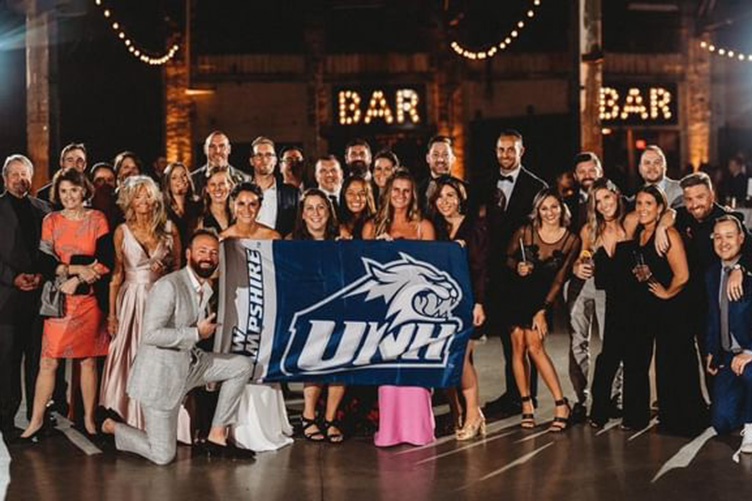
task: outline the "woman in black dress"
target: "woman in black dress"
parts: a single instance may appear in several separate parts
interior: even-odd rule
[[[473,326],[479,328],[485,321],[484,301],[487,281],[488,229],[484,218],[473,217],[467,213],[467,190],[462,180],[449,176],[443,176],[437,179],[436,189],[430,201],[436,215],[435,225],[438,241],[454,241],[467,248],[475,302],[473,310]],[[456,438],[461,441],[473,439],[478,435],[485,435],[485,420],[479,404],[478,378],[472,359],[474,341],[480,338],[482,331],[475,329],[466,349],[462,377],[462,390],[465,401],[465,413],[462,427],[456,430]],[[458,401],[453,407],[460,408]],[[454,391],[454,400],[458,399]]]
[[[687,436],[696,434],[708,425],[707,408],[700,390],[697,352],[695,348],[693,332],[686,324],[687,295],[684,289],[689,277],[686,254],[680,234],[673,228],[668,229],[669,248],[665,256],[659,256],[655,249],[655,229],[660,218],[667,208],[666,197],[661,189],[653,185],[645,185],[636,194],[636,211],[639,223],[633,246],[633,274],[639,284],[635,296],[633,337],[629,343],[625,363],[625,391],[623,428],[638,429],[648,425],[650,414],[649,403],[650,391],[648,373],[654,340],[656,348],[656,377],[659,405],[659,429],[669,433]]]
[[[555,189],[546,188],[536,195],[531,216],[531,223],[517,230],[507,250],[507,265],[516,272],[515,296],[508,299],[516,304],[509,311],[513,314],[510,320],[513,351],[513,368],[523,407],[522,428],[533,428],[535,424],[533,413],[534,409],[530,393],[530,373],[528,365],[528,353],[552,393],[555,401],[555,417],[549,431],[560,432],[567,428],[571,411],[568,402],[564,397],[556,370],[545,350],[543,342],[549,330],[551,308],[570,272],[572,264],[579,254],[580,238],[568,230],[571,215]]]

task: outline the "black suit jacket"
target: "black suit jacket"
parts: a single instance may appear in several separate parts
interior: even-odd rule
[[[281,234],[283,238],[292,232],[294,226],[297,213],[299,199],[300,193],[298,189],[292,185],[284,183],[281,178],[277,178],[277,216],[275,226],[275,230]]]
[[[515,231],[529,222],[529,215],[532,210],[534,197],[542,190],[547,187],[547,183],[523,167],[519,167],[521,170],[515,184],[512,194],[507,203],[506,209],[502,211],[492,202],[491,194],[496,188],[500,173],[498,169],[486,187],[488,193],[484,198],[486,202],[489,231],[491,235],[491,269],[498,268],[505,268],[506,250]]]
[[[14,287],[13,282],[16,276],[21,273],[41,273],[38,252],[29,253],[14,209],[10,199],[11,195],[6,192],[0,196],[0,225],[2,229],[3,235],[0,239],[0,318],[12,318],[15,302],[20,292]],[[34,235],[37,248],[41,235],[42,221],[45,215],[51,211],[48,204],[34,197],[29,197],[34,217]]]

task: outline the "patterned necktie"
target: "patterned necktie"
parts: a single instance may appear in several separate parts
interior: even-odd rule
[[[729,305],[727,291],[728,278],[732,268],[728,267],[723,267],[723,272],[720,289],[720,323],[721,345],[724,351],[730,352],[732,347],[731,334],[730,336],[728,321],[728,309]]]

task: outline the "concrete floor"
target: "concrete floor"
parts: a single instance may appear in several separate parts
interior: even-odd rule
[[[749,493],[752,476],[752,457],[742,457],[739,464],[732,462],[732,454],[739,445],[740,437],[684,439],[659,435],[653,428],[639,434],[621,432],[616,426],[599,432],[581,424],[560,435],[547,434],[545,422],[553,416],[551,395],[542,388],[537,430],[523,431],[518,427],[519,417],[492,422],[485,440],[459,444],[451,437],[441,438],[428,447],[398,447],[381,451],[365,439],[350,439],[340,446],[315,444],[299,440],[281,451],[259,454],[253,463],[192,458],[190,447],[180,446],[176,462],[161,468],[135,456],[107,451],[100,453],[72,430],[52,436],[33,446],[24,448],[10,447],[10,481],[6,495],[8,500],[43,499],[171,500],[214,499],[358,500],[489,499],[581,500],[624,499],[726,499]],[[500,366],[501,348],[498,339],[492,339],[477,348],[476,364],[480,369],[482,400],[494,399],[502,391]],[[573,395],[566,374],[568,336],[555,333],[547,343],[569,396]],[[7,478],[7,454],[0,447],[0,498]]]

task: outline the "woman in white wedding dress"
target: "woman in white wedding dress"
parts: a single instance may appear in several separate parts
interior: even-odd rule
[[[279,384],[262,384],[248,383],[242,396],[238,411],[238,420],[231,433],[238,446],[257,451],[265,451],[276,450],[292,443],[292,430],[285,407],[283,394]],[[278,240],[282,237],[274,230],[256,221],[263,198],[263,192],[257,185],[250,183],[241,183],[235,187],[230,195],[231,206],[235,222],[220,234],[222,239]]]

